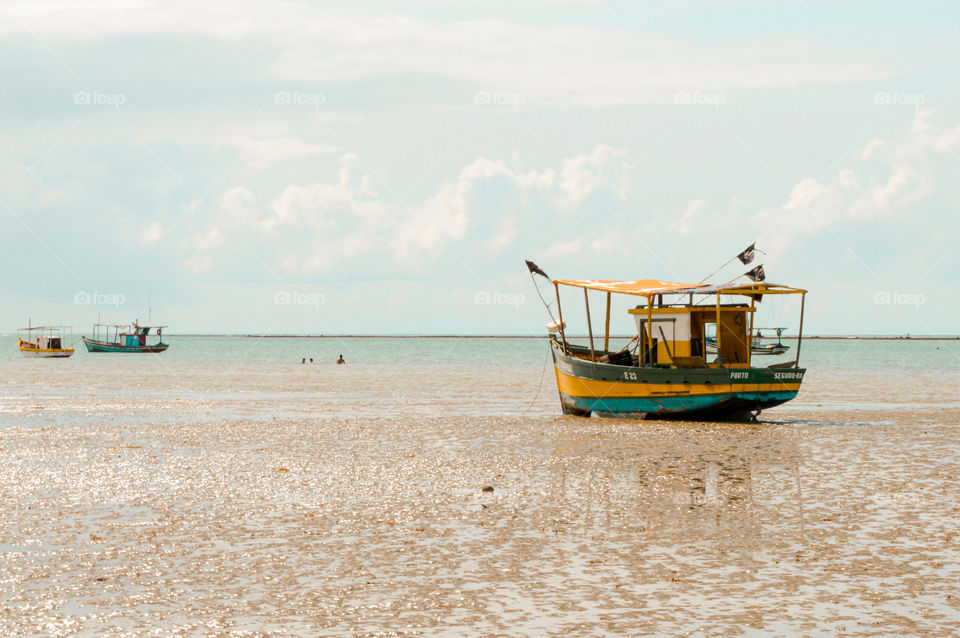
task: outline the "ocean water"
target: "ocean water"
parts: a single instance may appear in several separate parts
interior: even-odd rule
[[[798,399],[763,413],[759,423],[697,423],[590,419],[562,416],[544,339],[168,337],[170,351],[157,355],[78,354],[67,360],[24,360],[8,334],[0,343],[0,636],[531,635],[944,635],[960,633],[960,535],[956,523],[960,514],[960,341],[804,340],[800,362],[809,369]]]

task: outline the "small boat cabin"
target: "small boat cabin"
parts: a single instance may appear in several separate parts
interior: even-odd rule
[[[151,327],[141,326],[135,323],[132,332],[121,332],[119,335],[119,342],[125,346],[143,346],[147,345],[147,337],[150,331]],[[160,337],[162,328],[158,328],[156,332]]]
[[[36,348],[42,350],[59,350],[63,348],[61,335],[41,335],[36,338]]]
[[[641,340],[640,352],[644,363],[654,365],[674,365],[678,367],[703,367],[706,362],[707,334],[719,334],[719,362],[728,367],[748,367],[750,363],[750,326],[756,308],[741,304],[725,304],[718,307],[704,306],[680,306],[652,307],[638,306],[627,311],[634,317]]]

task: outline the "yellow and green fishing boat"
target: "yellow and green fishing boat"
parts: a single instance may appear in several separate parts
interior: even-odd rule
[[[628,281],[553,279],[558,317],[548,325],[550,346],[563,413],[582,416],[708,418],[712,419],[755,418],[761,411],[796,398],[806,370],[798,365],[806,290],[758,281],[717,285],[680,283],[648,279]],[[753,365],[753,322],[758,302],[770,295],[801,295],[800,321],[795,358],[763,367]],[[624,348],[610,349],[610,311],[612,294],[634,296],[643,302],[628,310],[636,325],[636,334]],[[560,304],[560,293],[563,288],[582,288],[587,320],[587,343],[578,345],[571,344]],[[606,301],[605,327],[602,344],[595,342],[590,313],[590,291],[604,293]],[[715,334],[715,353],[708,356],[707,333]],[[547,276],[529,261],[530,272]]]
[[[70,347],[65,340],[63,334],[65,330],[70,330],[69,326],[32,326],[18,330],[18,349],[25,357],[38,358],[68,358],[74,354],[74,348]]]

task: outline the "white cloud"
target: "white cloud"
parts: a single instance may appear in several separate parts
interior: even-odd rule
[[[322,276],[341,264],[387,272],[422,272],[453,247],[467,270],[472,262],[491,260],[513,247],[522,236],[537,237],[549,228],[549,238],[591,213],[590,197],[601,195],[606,201],[624,196],[629,189],[629,165],[622,150],[601,146],[593,151],[563,160],[561,170],[529,170],[481,157],[465,166],[454,181],[442,185],[436,193],[415,206],[392,201],[379,193],[375,178],[354,154],[341,155],[336,181],[286,185],[265,209],[260,206],[254,192],[243,186],[228,187],[221,196],[217,210],[206,217],[186,243],[185,267],[197,271],[214,268],[217,259],[230,259],[243,254],[235,245],[239,243],[265,260],[270,267],[291,276]]]
[[[222,122],[223,114],[194,113],[184,122],[182,117],[156,117],[152,119],[150,129],[143,131],[141,138],[146,143],[165,142],[172,138],[185,147],[207,147],[215,149],[231,149],[237,153],[237,162],[248,172],[260,172],[277,163],[330,155],[341,151],[338,147],[321,140],[304,140],[305,130],[295,134],[285,121],[264,121],[260,119],[245,119],[239,122],[232,121]]]
[[[564,160],[560,181],[560,188],[566,198],[566,206],[578,206],[591,194],[602,187],[611,186],[619,199],[625,199],[629,188],[629,180],[626,172],[630,167],[622,161],[626,154],[625,150],[600,145],[589,155],[583,154]]]
[[[859,224],[912,213],[914,205],[940,195],[956,207],[956,169],[960,163],[960,126],[950,129],[939,129],[933,122],[935,112],[928,109],[918,109],[909,131],[901,140],[873,140],[858,153],[861,160],[871,162],[870,166],[840,170],[832,179],[823,183],[813,178],[802,179],[793,189],[787,201],[781,206],[759,212],[750,221],[762,231],[761,242],[776,253],[784,253],[796,240],[855,223]]]
[[[250,190],[238,186],[226,190],[221,197],[219,208],[227,222],[233,226],[248,227],[255,227],[261,221],[261,213],[254,194]]]
[[[300,159],[330,154],[339,151],[338,147],[321,143],[310,143],[300,139],[292,137],[261,139],[253,139],[249,137],[233,137],[220,143],[235,148],[239,153],[249,170],[262,170],[276,162]]]
[[[467,88],[461,97],[451,97],[441,106],[474,109],[473,91],[494,91],[523,99],[524,108],[564,106],[594,107],[655,102],[672,102],[677,91],[722,91],[746,88],[861,82],[892,75],[891,68],[850,55],[842,46],[816,41],[774,39],[745,43],[638,32],[619,26],[585,25],[535,25],[499,19],[428,20],[404,13],[365,12],[297,2],[242,2],[199,4],[183,1],[155,2],[71,3],[12,0],[5,7],[12,19],[0,21],[0,36],[27,32],[41,40],[82,41],[146,35],[152,47],[156,35],[194,35],[232,42],[254,43],[272,78],[291,83],[328,83],[393,76],[427,76]]]
[[[186,259],[183,265],[186,270],[198,274],[207,272],[211,270],[213,266],[213,258],[209,255],[195,254]]]
[[[223,245],[225,241],[222,231],[217,226],[210,226],[195,238],[196,247],[198,252],[209,252]]]
[[[705,200],[699,199],[695,199],[690,202],[681,217],[677,220],[669,225],[670,229],[684,236],[688,235],[704,222],[704,215],[709,209],[709,205]]]
[[[226,238],[218,225],[209,224],[200,231],[182,243],[190,252],[183,264],[186,269],[194,273],[202,273],[212,270],[214,266],[214,252],[226,244]]]
[[[140,241],[145,244],[154,244],[160,241],[165,235],[163,228],[158,222],[152,222],[146,226],[141,234]]]

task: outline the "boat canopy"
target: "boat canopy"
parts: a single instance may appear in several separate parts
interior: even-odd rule
[[[753,296],[771,294],[805,294],[806,290],[782,285],[763,282],[726,283],[722,284],[691,284],[650,279],[622,281],[612,280],[575,280],[555,279],[554,284],[612,293],[642,296],[649,297],[662,294],[720,294]]]
[[[693,284],[672,282],[650,279],[620,281],[614,280],[574,280],[556,279],[553,283],[592,290],[633,295],[649,296],[658,294],[687,292],[705,286],[705,284]]]

